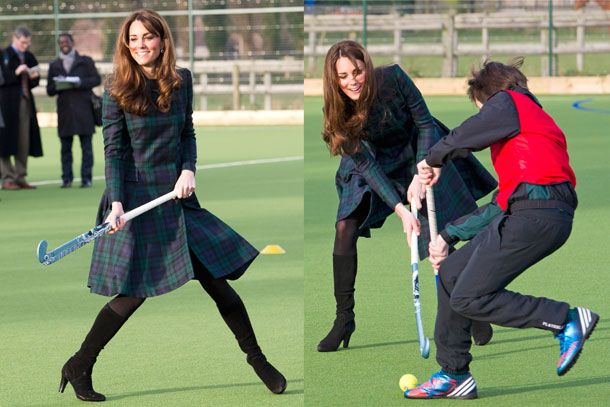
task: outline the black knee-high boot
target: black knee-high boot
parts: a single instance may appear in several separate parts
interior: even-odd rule
[[[349,255],[341,255],[333,254],[333,264],[334,292],[336,303],[336,318],[330,331],[326,337],[320,342],[317,349],[321,352],[329,352],[337,350],[341,342],[343,342],[343,347],[347,349],[352,334],[355,330],[354,310],[355,302],[354,296],[355,288],[355,282],[357,271],[357,254]]]
[[[272,365],[268,362],[257,342],[247,311],[242,301],[240,300],[228,308],[219,308],[222,317],[235,336],[240,348],[247,356],[247,363],[251,365],[258,376],[272,393],[279,394],[285,391],[287,384],[285,377]]]
[[[64,365],[61,372],[61,380],[59,390],[62,394],[68,382],[73,386],[77,398],[86,401],[105,401],[105,395],[98,393],[93,389],[91,376],[93,367],[99,354],[104,347],[112,338],[116,334],[127,319],[113,311],[107,303],[101,310],[80,348]]]

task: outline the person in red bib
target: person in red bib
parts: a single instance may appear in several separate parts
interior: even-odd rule
[[[451,160],[490,147],[493,165],[499,180],[498,190],[490,203],[479,208],[472,213],[449,224],[429,246],[430,258],[434,268],[439,270],[438,295],[438,310],[435,329],[436,359],[441,369],[426,382],[404,394],[408,398],[477,398],[477,383],[470,372],[471,346],[470,327],[473,321],[482,321],[506,327],[542,329],[553,333],[560,345],[560,358],[555,369],[559,376],[566,374],[575,363],[599,319],[598,315],[588,309],[580,307],[573,308],[566,302],[520,294],[506,289],[507,285],[531,266],[560,248],[569,237],[577,203],[575,174],[570,166],[565,135],[527,87],[527,79],[519,69],[524,59],[520,58],[510,65],[488,61],[468,80],[468,96],[481,109],[432,147],[418,166],[420,182],[430,186],[437,182],[444,164]],[[448,256],[448,246],[461,240],[469,242]]]

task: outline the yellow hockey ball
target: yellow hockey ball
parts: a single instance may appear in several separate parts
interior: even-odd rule
[[[406,374],[401,377],[399,381],[399,385],[401,389],[403,392],[414,388],[418,386],[418,381],[416,377],[414,375],[410,374]]]

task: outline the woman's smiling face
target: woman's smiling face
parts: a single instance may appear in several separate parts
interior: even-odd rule
[[[349,98],[355,101],[359,99],[361,93],[366,79],[365,65],[363,61],[357,60],[357,65],[356,67],[348,57],[340,57],[335,64],[340,88]]]
[[[152,69],[156,60],[160,57],[162,43],[161,38],[157,35],[148,31],[141,21],[136,20],[130,25],[129,32],[129,41],[128,43],[132,58],[141,66],[145,68]]]

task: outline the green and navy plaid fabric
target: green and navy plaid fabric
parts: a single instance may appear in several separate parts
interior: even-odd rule
[[[370,237],[370,228],[380,228],[397,203],[405,202],[407,189],[416,171],[416,164],[425,157],[429,148],[448,133],[448,129],[432,117],[421,94],[407,74],[397,65],[375,69],[378,88],[376,101],[370,111],[364,129],[367,135],[360,152],[342,158],[335,178],[339,199],[337,221],[348,217],[366,197],[370,197],[370,213],[360,228],[360,236]],[[439,231],[448,222],[468,213],[476,208],[476,200],[491,192],[497,185],[496,180],[471,154],[465,160],[457,160],[451,165],[444,166],[442,175],[435,189],[436,211]],[[429,234],[425,205],[420,214],[422,229],[419,242],[421,259],[427,257]]]
[[[99,238],[95,242],[88,284],[92,292],[109,296],[119,293],[136,297],[148,297],[166,293],[179,287],[194,277],[189,251],[189,247],[215,278],[238,278],[258,255],[258,251],[236,232],[209,212],[201,208],[194,193],[190,198],[168,202],[128,222],[122,231]],[[180,69],[183,86],[174,93],[170,110],[164,114],[153,107],[146,116],[138,116],[124,112],[116,105],[116,100],[105,93],[103,107],[103,128],[105,151],[105,170],[107,187],[99,207],[97,223],[104,222],[113,201],[121,201],[126,212],[172,190],[182,169],[195,170],[196,158],[195,135],[192,122],[192,80],[189,70]],[[157,99],[155,81],[148,81],[152,100]]]

